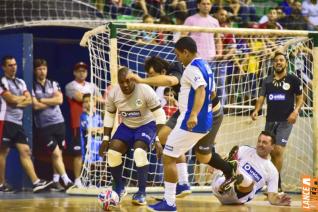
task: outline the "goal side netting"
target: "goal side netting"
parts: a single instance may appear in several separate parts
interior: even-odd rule
[[[261,84],[265,77],[273,73],[272,58],[276,51],[282,51],[288,56],[288,72],[300,78],[302,83],[305,102],[290,136],[284,155],[284,165],[281,173],[284,191],[291,191],[296,192],[300,191],[301,183],[300,179],[304,175],[313,175],[314,167],[313,95],[314,95],[312,84],[313,76],[313,40],[307,37],[307,32],[300,31],[295,34],[289,31],[238,29],[221,28],[215,29],[166,25],[127,24],[116,28],[114,33],[114,25],[109,28],[102,26],[85,34],[83,44],[87,42],[89,50],[91,67],[91,81],[96,84],[106,101],[107,92],[116,81],[116,72],[119,66],[125,66],[142,77],[147,77],[144,68],[144,61],[151,56],[159,56],[169,62],[177,61],[174,49],[174,38],[181,33],[203,32],[208,33],[219,33],[223,43],[223,57],[208,61],[215,75],[218,96],[222,103],[224,112],[224,118],[220,129],[216,137],[216,151],[223,154],[227,154],[234,145],[246,145],[255,146],[259,132],[265,128],[266,104],[263,108],[258,121],[252,121],[250,116],[260,91]],[[101,140],[89,139],[93,136],[88,135],[87,151],[83,167],[81,178],[84,188],[72,190],[69,193],[95,193],[106,186],[112,186],[111,176],[107,164],[107,158],[91,161],[98,153],[93,145],[100,145]],[[213,170],[206,166],[198,164],[194,153],[191,149],[186,155],[188,164],[189,180],[193,189],[201,191],[210,191],[211,178]],[[148,178],[148,191],[162,191],[163,185],[163,170],[162,161],[157,159],[154,149],[148,155],[150,163]],[[136,190],[137,182],[137,173],[131,150],[123,157],[124,168],[122,175],[128,188],[132,191]],[[102,117],[104,113],[104,106],[98,102],[95,109]],[[175,107],[167,103],[167,107]]]

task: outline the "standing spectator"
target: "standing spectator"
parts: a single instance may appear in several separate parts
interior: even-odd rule
[[[59,107],[63,102],[63,97],[58,83],[47,79],[47,61],[43,59],[36,59],[34,62],[34,72],[35,80],[33,86],[32,95],[34,114],[34,121],[37,133],[39,135],[40,143],[42,143],[41,147],[45,145],[46,149],[50,152],[54,171],[52,188],[60,191],[64,190],[59,183],[60,175],[66,189],[74,185],[67,175],[63,161],[62,152],[65,148],[65,129],[64,118]]]
[[[309,30],[317,30],[318,28],[318,4],[317,0],[307,0],[302,3],[302,13],[305,18],[307,22],[307,26]]]
[[[271,154],[273,164],[274,164],[279,172],[281,171],[283,163],[283,154],[294,123],[295,123],[303,103],[303,97],[301,83],[298,77],[287,73],[287,60],[285,55],[280,52],[276,52],[273,63],[274,74],[267,77],[263,82],[259,97],[255,105],[255,109],[251,115],[252,120],[256,120],[259,112],[266,98],[267,102],[267,113],[265,130],[274,133],[276,137],[276,143]],[[294,108],[295,96],[296,98],[296,105]],[[281,184],[279,181],[279,186],[281,189]]]
[[[5,89],[1,96],[5,101],[7,106],[6,107],[5,120],[3,128],[3,134],[2,141],[0,144],[0,181],[0,191],[12,191],[9,186],[5,184],[5,170],[6,158],[10,150],[9,148],[17,148],[22,166],[33,184],[33,192],[41,192],[51,185],[52,183],[38,178],[35,172],[33,163],[30,156],[31,152],[28,140],[26,136],[22,125],[23,113],[23,109],[32,103],[32,99],[30,94],[27,89],[25,82],[23,80],[16,77],[17,65],[15,58],[12,56],[6,56],[2,58],[1,64],[5,75],[1,79],[1,83]]]
[[[223,54],[218,63],[217,74],[218,77],[216,81],[217,87],[218,87],[217,92],[218,96],[221,96],[221,105],[225,105],[227,97],[228,99],[227,93],[232,93],[230,89],[234,89],[234,85],[237,80],[232,76],[234,75],[237,70],[235,67],[234,60],[232,60],[236,52],[236,42],[234,34],[228,33],[226,34],[222,34],[221,37],[223,48]],[[219,9],[215,15],[221,27],[227,28],[230,27],[230,22],[228,16],[228,12],[224,9]],[[233,96],[229,96],[229,101],[233,100]]]
[[[218,34],[214,35],[213,33],[192,32],[188,35],[193,38],[197,45],[198,55],[204,59],[210,61],[216,57],[214,56],[220,57],[222,54],[222,42]],[[186,19],[184,25],[188,26],[192,26],[207,27],[216,28],[220,27],[218,20],[209,15],[212,5],[210,0],[197,0],[197,6],[200,11],[196,14],[191,16]]]
[[[73,73],[75,78],[72,82],[68,83],[65,88],[67,99],[69,103],[70,109],[71,126],[73,142],[73,148],[74,158],[73,163],[75,180],[74,184],[79,187],[83,186],[82,185],[80,180],[80,176],[82,165],[82,157],[80,137],[80,117],[83,110],[82,107],[83,94],[88,93],[100,96],[97,86],[92,83],[85,81],[87,77],[87,73],[88,67],[84,62],[78,62],[74,67]]]

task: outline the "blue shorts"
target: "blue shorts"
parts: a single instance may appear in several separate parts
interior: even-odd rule
[[[131,148],[133,148],[135,141],[141,141],[145,142],[148,146],[150,146],[154,140],[156,135],[156,123],[153,121],[148,123],[137,128],[130,128],[124,124],[122,123],[119,125],[115,133],[112,138],[112,140],[115,139],[120,140],[126,144]]]

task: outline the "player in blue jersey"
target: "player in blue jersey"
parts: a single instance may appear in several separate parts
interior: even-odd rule
[[[206,135],[211,128],[213,120],[211,95],[213,88],[213,74],[207,62],[202,59],[197,57],[197,47],[195,41],[189,37],[182,37],[175,45],[175,51],[178,58],[186,67],[180,81],[181,86],[179,94],[179,105],[180,115],[178,118],[176,126],[168,137],[163,153],[163,156],[165,188],[164,199],[156,204],[148,206],[148,210],[153,211],[176,211],[175,198],[176,198],[177,172],[176,163],[178,158],[193,147],[198,141]]]

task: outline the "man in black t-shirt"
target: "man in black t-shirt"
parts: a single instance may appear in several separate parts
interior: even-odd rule
[[[287,62],[286,57],[282,52],[277,52],[274,57],[273,65],[274,73],[266,78],[263,82],[259,97],[255,105],[255,109],[251,115],[252,119],[256,121],[259,112],[266,98],[267,104],[267,113],[265,130],[270,131],[276,135],[276,144],[271,154],[273,164],[274,164],[280,173],[283,163],[283,153],[294,123],[295,123],[303,103],[303,98],[301,82],[297,76],[288,74],[287,71]],[[295,98],[296,96],[296,106],[294,106]],[[279,182],[279,186],[281,189],[280,180]]]

